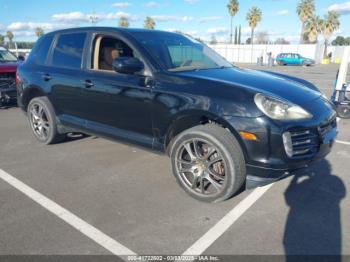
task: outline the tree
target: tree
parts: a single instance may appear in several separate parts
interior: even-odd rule
[[[350,45],[350,37],[344,38],[346,37],[341,36],[337,36],[335,40],[332,41],[332,45],[335,46],[345,46]]]
[[[238,39],[238,43],[240,46],[241,42],[241,25],[239,26]]]
[[[324,18],[320,23],[320,29],[323,35],[324,39],[324,55],[325,59],[327,57],[327,53],[328,43],[330,38],[334,32],[334,31],[338,30],[340,26],[339,15],[334,11],[329,11],[327,15],[326,14]]]
[[[317,42],[318,38],[318,35],[321,31],[321,19],[317,16],[314,15],[306,21],[304,29],[305,31],[305,36],[307,39],[309,43],[313,43]]]
[[[290,43],[290,42],[283,38],[277,38],[275,42],[275,44],[285,45],[289,45]]]
[[[231,25],[230,38],[230,42],[232,45],[233,37],[233,18],[237,13],[239,10],[239,2],[236,0],[229,0],[229,3],[227,5],[228,11],[231,18]]]
[[[267,44],[269,43],[269,39],[268,32],[266,31],[261,31],[263,32],[258,32],[256,38],[256,43],[259,44]]]
[[[216,38],[215,35],[212,35],[211,37],[210,44],[213,45],[217,44],[218,43]]]
[[[36,27],[35,29],[35,33],[38,38],[40,38],[43,34],[44,36],[44,32],[43,28],[39,27]]]
[[[120,17],[119,22],[119,27],[129,27],[130,24],[129,23],[128,19],[125,17]]]
[[[0,46],[3,45],[4,45],[5,41],[5,37],[1,34],[0,35]]]
[[[237,27],[235,27],[235,31],[234,44],[236,45],[238,42],[238,34]]]
[[[7,39],[8,37],[9,43],[9,48],[13,47],[12,46],[12,42],[14,37],[14,35],[11,31],[7,31],[6,34]]]
[[[246,39],[246,44],[249,45],[252,43],[251,38],[250,37]]]
[[[144,28],[149,29],[154,29],[156,24],[154,20],[150,17],[147,16],[144,22]]]
[[[315,5],[314,0],[301,0],[298,5],[297,8],[297,13],[302,24],[302,27],[300,35],[300,42],[301,44],[304,43],[304,37],[305,27],[306,21],[310,19],[313,15],[315,11]]]
[[[249,10],[247,14],[246,19],[248,22],[249,26],[251,29],[251,43],[253,46],[254,40],[254,34],[255,28],[256,28],[258,23],[262,20],[262,12],[259,8],[254,6]]]
[[[195,38],[195,40],[203,44],[206,43],[200,38]]]

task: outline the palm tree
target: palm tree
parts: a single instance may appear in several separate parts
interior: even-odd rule
[[[298,5],[297,8],[297,13],[302,24],[302,27],[300,37],[300,43],[303,43],[304,41],[304,35],[306,22],[312,17],[315,11],[315,5],[314,0],[301,0]]]
[[[0,36],[0,46],[3,45],[4,45],[5,39],[5,38],[1,33]]]
[[[144,28],[149,29],[154,29],[156,24],[155,23],[155,22],[152,18],[147,16],[144,22]]]
[[[326,59],[327,55],[327,49],[329,40],[331,36],[340,26],[339,15],[334,11],[329,11],[328,13],[324,18],[321,22],[320,28],[324,38],[324,56]]]
[[[130,24],[129,23],[128,19],[125,17],[121,17],[119,21],[119,27],[129,27]]]
[[[11,31],[7,31],[6,34],[7,39],[8,37],[9,43],[9,48],[13,47],[12,46],[12,41],[14,37],[14,35]]]
[[[44,32],[43,28],[39,27],[36,27],[35,29],[35,33],[38,38],[40,38],[43,34],[44,36]]]
[[[231,25],[230,42],[232,45],[233,35],[233,18],[237,13],[239,10],[239,2],[236,0],[230,0],[228,4],[227,5],[228,10],[229,14],[231,17]]]
[[[318,36],[318,35],[321,31],[321,19],[317,16],[313,15],[310,19],[306,21],[304,30],[310,43],[313,43],[317,42]]]
[[[255,28],[256,28],[258,23],[262,20],[262,12],[259,8],[254,6],[249,10],[247,14],[246,19],[248,22],[249,26],[251,29],[251,43],[253,46],[254,40],[254,34]]]

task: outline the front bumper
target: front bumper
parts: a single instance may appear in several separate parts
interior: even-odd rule
[[[255,186],[265,184],[276,181],[292,174],[297,170],[307,167],[311,163],[325,157],[331,150],[334,143],[337,132],[336,130],[337,126],[336,117],[332,110],[327,112],[325,111],[321,113],[314,119],[303,122],[280,122],[272,120],[267,117],[263,116],[256,118],[250,118],[230,117],[226,119],[237,132],[244,131],[254,133],[258,137],[258,141],[253,141],[239,139],[245,155],[248,184]],[[299,152],[295,156],[289,157],[286,153],[282,135],[286,132],[291,132],[295,135],[295,152]],[[306,141],[309,143],[299,145],[297,141]]]

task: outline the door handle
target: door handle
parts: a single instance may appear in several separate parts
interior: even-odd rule
[[[44,74],[43,73],[42,78],[44,81],[48,81],[52,79],[52,77],[48,74]]]
[[[86,88],[90,88],[94,86],[93,82],[90,80],[81,81],[83,82],[83,83]]]

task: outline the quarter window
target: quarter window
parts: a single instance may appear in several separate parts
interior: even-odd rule
[[[44,65],[52,42],[53,38],[54,35],[49,35],[44,38],[43,38],[41,43],[39,45],[37,50],[35,50],[35,61],[40,65]]]
[[[86,33],[76,33],[74,34],[64,34],[60,35],[53,54],[52,63],[54,66],[61,67],[65,67],[77,69],[81,68],[83,49],[86,37]]]

